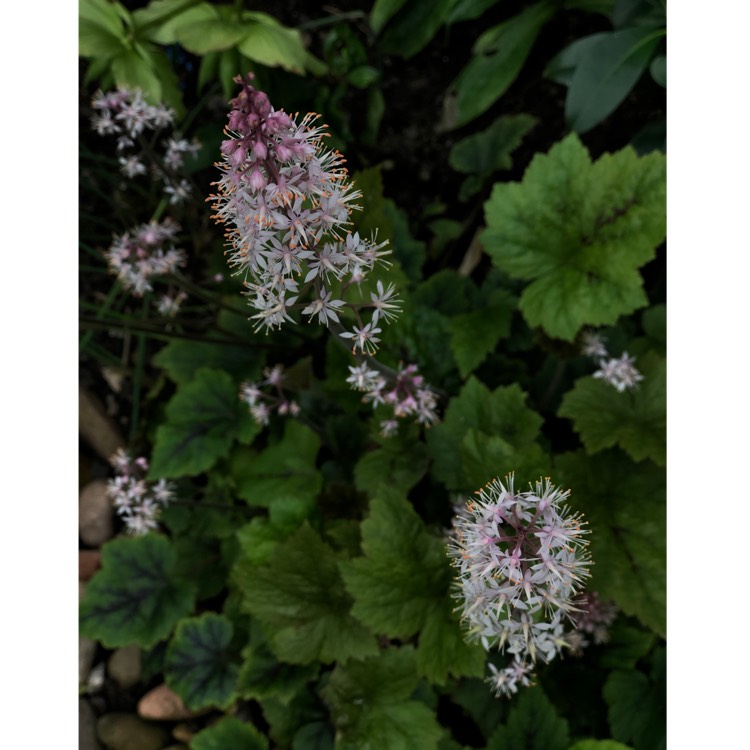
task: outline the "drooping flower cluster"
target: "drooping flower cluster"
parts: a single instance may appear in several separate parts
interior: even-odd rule
[[[153,482],[147,481],[148,462],[145,457],[132,458],[125,450],[120,449],[111,457],[110,462],[118,475],[108,482],[108,493],[118,514],[122,518],[129,533],[135,535],[141,535],[158,527],[158,518],[162,507],[166,507],[174,497],[174,489],[172,484],[163,479]]]
[[[259,383],[251,382],[244,382],[240,389],[240,399],[248,405],[253,419],[261,426],[268,425],[271,414],[275,412],[281,416],[297,416],[300,411],[299,405],[294,401],[288,398],[282,387],[285,377],[282,365],[278,364],[270,368],[263,368],[264,380]],[[269,388],[274,392],[263,391],[264,387]]]
[[[307,114],[300,122],[272,106],[266,94],[253,88],[251,75],[234,79],[243,89],[231,102],[226,141],[222,143],[218,193],[209,198],[215,211],[213,218],[226,226],[228,264],[243,276],[250,304],[255,308],[255,330],[278,328],[285,322],[295,322],[293,311],[300,310],[302,315],[323,325],[339,324],[342,308],[348,307],[357,321],[352,329],[339,335],[352,339],[355,351],[372,352],[377,348],[380,320],[395,316],[398,306],[394,288],[379,286],[371,301],[348,303],[344,299],[347,288],[364,280],[368,273],[390,253],[385,243],[350,232],[350,216],[362,194],[350,183],[341,153],[323,148],[325,126],[316,125],[317,115]],[[372,318],[366,323],[361,314],[372,307]]]
[[[173,273],[187,262],[185,252],[175,248],[173,242],[180,228],[178,224],[169,218],[160,223],[153,221],[139,226],[115,238],[105,255],[111,272],[117,275],[124,287],[140,298],[147,291],[153,291],[151,281],[155,277]]]
[[[122,87],[106,93],[99,91],[94,95],[91,104],[94,113],[91,119],[92,127],[100,136],[117,136],[117,152],[121,172],[130,179],[146,174],[150,171],[163,180],[164,190],[171,204],[181,203],[191,195],[191,187],[182,170],[187,156],[195,157],[202,146],[197,140],[189,141],[176,133],[162,141],[163,154],[156,151],[152,145],[140,141],[148,131],[158,132],[174,125],[175,110],[164,104],[150,105],[143,99],[142,91]]]
[[[391,416],[380,423],[381,433],[385,438],[398,432],[398,420],[413,416],[416,422],[429,427],[439,420],[436,412],[437,402],[437,395],[418,373],[418,367],[412,364],[405,367],[401,366],[393,378],[386,378],[382,373],[370,368],[366,360],[356,366],[349,367],[350,375],[347,380],[353,389],[364,392],[363,401],[372,403],[374,408],[381,404],[391,410]]]
[[[635,358],[624,352],[620,358],[611,357],[607,350],[604,337],[593,331],[585,331],[582,337],[581,349],[582,353],[595,359],[599,368],[592,377],[599,379],[612,386],[619,392],[637,389],[638,385],[645,378],[634,366]]]
[[[579,514],[571,513],[564,504],[570,493],[559,490],[547,479],[537,481],[528,491],[518,492],[514,489],[514,476],[510,473],[504,483],[497,478],[477,492],[478,498],[458,507],[447,551],[458,571],[458,597],[470,640],[479,640],[487,651],[494,646],[512,655],[512,662],[503,670],[494,669],[490,681],[497,694],[511,695],[519,684],[526,685],[535,662],[551,660],[568,646],[564,627],[571,622],[576,609],[575,600],[588,573],[589,559],[584,523]]]

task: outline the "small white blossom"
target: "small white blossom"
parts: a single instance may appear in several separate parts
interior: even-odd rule
[[[628,355],[625,351],[620,358],[613,358],[600,362],[600,367],[593,375],[594,378],[600,379],[616,388],[618,392],[637,389],[640,382],[644,380],[643,376],[634,366],[635,358]]]

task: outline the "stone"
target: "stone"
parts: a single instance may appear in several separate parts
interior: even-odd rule
[[[93,547],[99,547],[113,536],[114,528],[112,514],[112,504],[107,491],[107,480],[97,479],[88,483],[80,493],[79,502],[79,536],[86,545]]]
[[[169,739],[169,735],[162,728],[145,721],[134,714],[120,713],[112,713],[101,716],[97,723],[97,731],[99,739],[111,750],[161,750]]]
[[[79,386],[79,433],[94,449],[103,460],[109,461],[110,457],[121,447],[125,447],[125,442],[116,425],[107,414],[104,406],[98,398],[81,386]]]
[[[97,648],[97,643],[93,640],[79,636],[79,685],[86,685],[88,682],[88,677],[92,667]]]
[[[179,723],[173,728],[172,733],[173,738],[179,741],[180,743],[189,744],[195,734],[188,723],[182,722]]]
[[[141,698],[138,704],[138,713],[142,718],[163,721],[173,721],[190,718],[196,715],[185,706],[181,698],[164,683],[154,688]]]
[[[107,670],[110,677],[123,689],[129,689],[139,682],[141,675],[141,653],[138,645],[132,645],[115,650],[108,660]]]
[[[79,698],[79,750],[101,750],[101,745],[97,738],[97,723],[96,716],[89,702],[83,698]]]
[[[79,550],[79,581],[88,581],[100,567],[101,561],[101,554],[99,550]]]

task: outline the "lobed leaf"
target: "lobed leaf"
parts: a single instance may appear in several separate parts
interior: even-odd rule
[[[216,723],[194,735],[190,742],[190,750],[268,750],[268,739],[252,725],[232,716],[225,716]]]

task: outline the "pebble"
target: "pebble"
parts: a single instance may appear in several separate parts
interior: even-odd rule
[[[87,685],[88,679],[93,663],[98,644],[93,640],[79,636],[79,685]]]
[[[98,398],[79,385],[79,433],[90,444],[103,460],[108,461],[118,448],[125,446],[125,442],[118,428],[107,414],[104,406]]]
[[[79,750],[101,750],[101,745],[97,739],[96,720],[96,716],[91,706],[87,700],[83,698],[79,698]]]
[[[193,737],[194,733],[189,724],[182,722],[173,727],[172,734],[173,738],[179,741],[180,743],[189,744]]]
[[[181,698],[164,683],[154,688],[141,698],[138,704],[138,714],[143,718],[164,721],[173,721],[190,718],[196,715],[185,706]]]
[[[107,672],[122,689],[129,689],[139,682],[141,675],[141,653],[138,645],[132,645],[115,650],[108,660]]]
[[[99,547],[113,536],[114,528],[112,514],[112,503],[107,492],[107,481],[102,479],[90,481],[81,491],[79,501],[79,534],[82,541],[87,545],[93,547]]]
[[[99,550],[79,550],[79,581],[88,581],[100,567],[101,559],[101,554]]]
[[[169,739],[168,733],[161,728],[145,721],[134,714],[118,713],[110,713],[103,716],[97,721],[97,731],[99,739],[111,750],[161,750]]]

